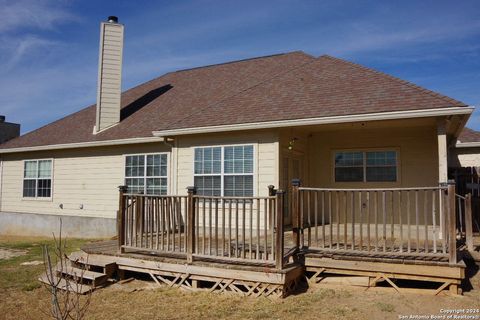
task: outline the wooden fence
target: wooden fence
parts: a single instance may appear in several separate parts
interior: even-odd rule
[[[474,223],[472,212],[472,196],[469,192],[464,196],[456,194],[456,199],[457,203],[456,210],[456,214],[457,228],[460,234],[460,238],[464,240],[466,246],[469,251],[474,251],[473,236],[473,221]]]
[[[159,255],[186,259],[189,263],[196,259],[213,261],[262,265],[273,265],[282,270],[285,259],[284,252],[283,213],[284,195],[283,191],[270,191],[270,195],[263,197],[222,197],[195,195],[195,188],[188,188],[187,196],[129,194],[122,186],[120,190],[120,200],[118,216],[118,235],[119,247],[122,252],[126,250],[145,251]]]
[[[480,177],[478,173],[478,167],[458,167],[456,168],[449,168],[449,177],[455,180],[456,184],[456,192],[459,196],[465,197],[470,194],[471,211],[472,223],[472,231],[475,233],[480,233]],[[461,207],[457,206],[457,217],[463,213],[458,210],[461,210]],[[463,229],[464,225],[459,225],[463,233],[467,231]],[[456,220],[460,223],[462,221]]]
[[[294,181],[292,198],[294,241],[302,248],[309,250],[338,251],[357,253],[382,253],[390,255],[413,255],[425,257],[448,257],[451,263],[456,263],[456,229],[455,206],[455,185],[449,185],[444,187],[377,189],[341,189],[300,187],[299,181]]]

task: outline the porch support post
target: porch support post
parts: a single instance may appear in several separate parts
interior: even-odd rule
[[[457,262],[456,234],[456,223],[455,192],[455,181],[452,180],[448,182],[448,197],[447,222],[447,226],[446,231],[448,235],[448,241],[449,263],[452,264],[456,264]]]
[[[284,265],[284,225],[283,227],[284,221],[284,196],[285,192],[282,190],[277,190],[276,195],[276,247],[275,257],[276,267],[278,270],[282,270]]]
[[[188,186],[187,189],[188,196],[187,197],[187,263],[193,263],[193,253],[195,246],[195,200],[194,196],[196,192],[195,186]]]
[[[448,160],[447,147],[446,126],[445,119],[437,119],[437,135],[438,157],[438,179],[439,185],[446,185],[448,181]],[[439,226],[440,230],[438,235],[440,240],[444,238],[443,232],[445,229],[445,214],[443,209],[442,211],[442,206],[440,206],[439,219],[440,217],[440,224]]]
[[[448,166],[447,147],[446,128],[444,119],[438,120],[437,125],[437,129],[438,151],[438,168],[439,172],[438,177],[440,184],[447,183],[448,179]]]
[[[299,188],[301,184],[300,179],[292,179],[292,199],[291,197],[292,204],[291,206],[292,210],[292,233],[294,245],[298,251],[300,247],[300,225],[301,225],[299,220],[300,216],[300,209]]]
[[[117,212],[117,229],[118,245],[118,249],[120,253],[123,253],[124,251],[123,247],[122,247],[125,243],[125,220],[124,216],[126,206],[125,197],[124,195],[127,191],[127,186],[122,185],[118,187],[119,191],[119,209]]]

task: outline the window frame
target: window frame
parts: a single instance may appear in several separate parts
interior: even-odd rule
[[[143,178],[139,176],[133,177],[126,177],[126,161],[127,157],[132,156],[144,156],[145,160],[144,165],[144,171],[143,175],[144,183],[144,195],[147,195],[146,191],[147,189],[147,184],[146,182],[147,178],[167,178],[167,188],[166,195],[169,195],[171,190],[170,187],[171,183],[170,182],[170,152],[149,152],[145,153],[141,153],[123,154],[123,184],[127,187],[126,180],[128,178]],[[167,176],[155,176],[149,177],[146,175],[147,169],[147,159],[146,159],[148,155],[167,155]],[[153,194],[147,194],[153,196],[163,196],[165,195]],[[127,190],[128,194],[131,191]]]
[[[400,173],[401,161],[400,162],[401,155],[399,147],[383,147],[381,148],[369,148],[347,149],[336,149],[332,150],[332,182],[335,184],[344,184],[342,185],[351,184],[384,184],[397,185],[401,184],[401,177]],[[396,153],[396,180],[392,181],[367,181],[367,152],[392,152],[392,151]],[[337,181],[335,173],[336,166],[335,165],[335,158],[336,154],[342,152],[357,152],[362,153],[363,157],[363,181]]]
[[[220,144],[216,145],[201,145],[192,147],[192,158],[193,186],[195,181],[195,177],[200,176],[220,176],[221,183],[220,196],[225,198],[224,181],[224,176],[243,176],[252,175],[252,197],[256,197],[257,193],[257,163],[258,159],[257,148],[257,143],[249,143]],[[253,168],[252,173],[247,174],[243,173],[225,173],[224,167],[225,167],[224,161],[225,157],[225,147],[237,147],[239,146],[252,146],[253,150]],[[220,173],[202,174],[195,174],[195,149],[200,148],[214,148],[219,146],[221,149],[221,169]],[[225,197],[230,197],[229,195]]]
[[[39,158],[37,159],[24,159],[22,162],[22,187],[21,192],[22,196],[22,200],[29,201],[52,201],[53,199],[54,187],[54,159],[52,158]],[[50,196],[48,197],[38,197],[38,189],[37,191],[38,185],[38,162],[40,161],[50,161],[51,163],[51,170],[50,181],[51,179],[50,185],[51,183],[50,190]],[[37,177],[35,178],[36,184],[35,193],[35,197],[26,197],[23,192],[25,179],[25,164],[26,162],[30,162],[32,161],[36,161],[37,163]],[[34,180],[32,179],[26,179],[29,180]]]

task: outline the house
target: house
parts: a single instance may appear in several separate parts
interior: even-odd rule
[[[463,167],[480,167],[480,132],[479,132],[467,127],[465,127],[461,132],[457,140],[455,147],[452,151],[450,160],[449,165],[456,168]]]
[[[265,246],[256,242],[257,260],[261,251],[268,252],[267,230],[281,216],[285,225],[293,225],[292,241],[297,246],[313,247],[349,249],[347,242],[353,239],[351,250],[366,249],[365,243],[358,246],[355,234],[368,235],[368,253],[373,249],[374,231],[370,227],[375,209],[377,240],[374,250],[400,254],[416,249],[418,256],[443,258],[456,249],[445,249],[454,241],[445,198],[449,153],[473,110],[464,103],[375,70],[331,56],[314,57],[301,51],[254,58],[171,72],[121,93],[121,70],[123,43],[123,27],[114,16],[101,26],[100,56],[97,103],[0,146],[1,170],[0,232],[6,234],[48,235],[58,230],[58,219],[62,217],[64,232],[70,236],[101,237],[117,235],[117,211],[120,212],[119,228],[121,245],[128,249],[139,244],[132,238],[135,232],[150,230],[153,249],[155,235],[159,236],[163,219],[154,215],[137,225],[141,215],[158,214],[167,208],[181,214],[168,223],[175,250],[175,231],[180,236],[188,224],[175,227],[175,219],[187,221],[187,187],[195,186],[198,211],[204,209],[197,232],[210,233],[209,241],[203,238],[203,256],[206,242],[211,254],[212,246],[212,225],[222,224],[225,245],[225,212],[236,208],[237,250],[239,234],[258,232],[257,242],[265,234]],[[286,191],[281,215],[272,220],[266,216],[281,206],[278,202],[270,208],[273,194],[269,184]],[[463,276],[463,268],[455,263],[453,280],[441,280],[455,288]],[[180,248],[195,248],[190,237],[180,238]],[[416,241],[410,239],[410,225],[415,226]],[[125,184],[129,189],[120,196],[117,188]],[[154,195],[172,195],[167,202]],[[301,185],[291,186],[292,179],[301,179]],[[445,274],[443,268],[431,274]],[[401,234],[401,243],[392,238]],[[250,242],[249,256],[254,251]],[[140,199],[135,194],[148,195]],[[325,232],[331,232],[326,242]]]
[[[5,116],[1,115],[0,116],[0,144],[19,136],[20,134],[20,124],[12,123],[4,121],[6,120]]]

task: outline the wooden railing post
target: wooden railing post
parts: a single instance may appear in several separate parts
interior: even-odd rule
[[[471,194],[469,193],[465,195],[465,222],[466,244],[467,248],[470,252],[474,250],[473,245],[473,241],[472,220],[472,215],[471,198]]]
[[[301,184],[300,179],[292,179],[292,194],[291,198],[292,204],[291,203],[292,219],[292,230],[294,246],[298,249],[300,248],[300,235],[301,231],[300,212],[300,193],[299,188]]]
[[[448,202],[447,227],[448,239],[449,261],[450,264],[457,264],[456,231],[456,222],[455,191],[455,182],[449,179],[448,186]]]
[[[277,190],[276,193],[276,225],[275,232],[276,230],[276,249],[275,256],[276,268],[279,270],[283,269],[284,261],[284,234],[283,230],[284,218],[284,196],[285,192],[281,190]]]
[[[118,249],[120,253],[124,252],[123,246],[125,243],[125,211],[126,207],[125,198],[124,194],[127,192],[127,186],[122,185],[118,187],[119,191],[119,208],[117,214],[117,227],[118,245]]]
[[[195,245],[195,200],[194,196],[196,191],[194,186],[188,186],[187,189],[188,196],[187,199],[187,253],[187,263],[193,263],[193,256]]]

